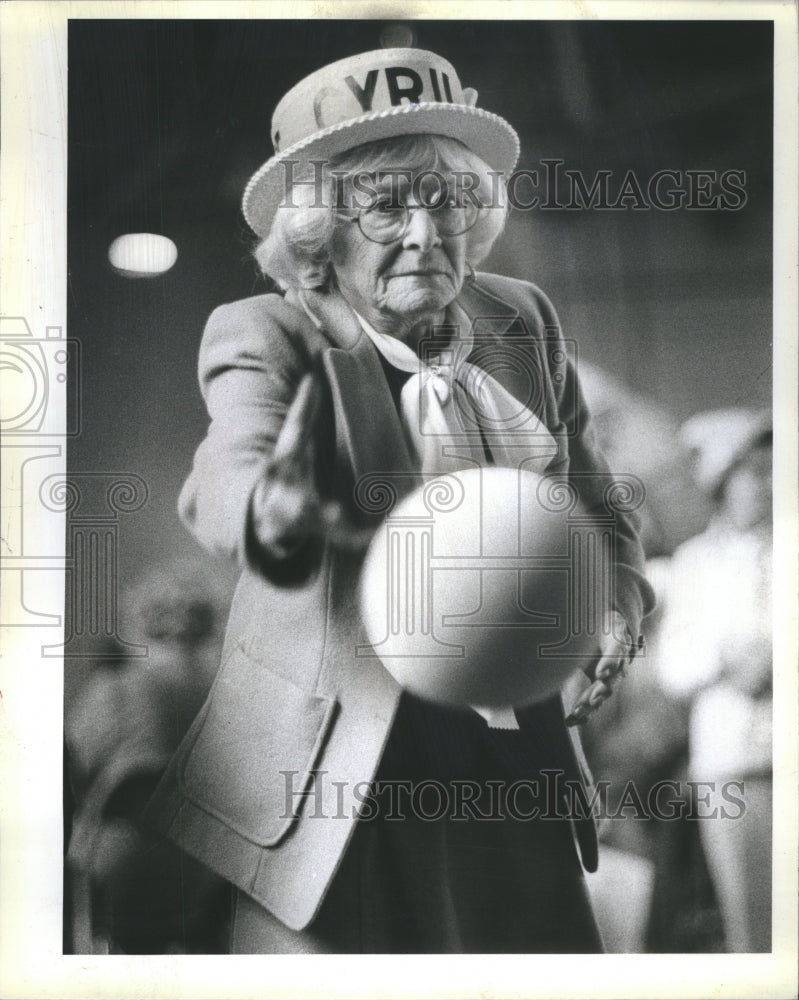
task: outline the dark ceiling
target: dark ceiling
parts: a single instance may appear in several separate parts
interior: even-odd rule
[[[204,212],[235,212],[245,179],[271,154],[269,127],[271,112],[282,94],[305,75],[330,61],[377,46],[382,22],[321,20],[293,21],[74,21],[70,22],[69,76],[70,208],[83,218],[117,231],[163,229]],[[771,23],[767,22],[473,22],[427,21],[414,23],[417,46],[435,50],[455,64],[463,83],[478,88],[480,105],[504,116],[519,130],[523,141],[523,161],[568,153],[574,165],[656,169],[686,160],[696,167],[728,167],[730,153],[758,186],[768,183],[771,148]],[[739,157],[744,135],[746,160]]]

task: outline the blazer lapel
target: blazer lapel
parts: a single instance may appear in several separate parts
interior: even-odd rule
[[[390,485],[390,492],[402,495],[415,486],[417,469],[406,443],[405,436],[377,350],[363,330],[354,313],[340,294],[306,291],[297,294],[298,302],[332,344],[322,352],[322,363],[333,402],[337,459],[339,466],[350,469],[356,486],[366,477],[380,477]]]
[[[516,336],[510,329],[519,318],[519,312],[509,304],[486,291],[472,280],[465,285],[456,302],[470,319],[473,344],[467,360],[490,373],[493,379],[525,406],[541,398],[541,372],[538,356],[531,363],[530,352],[536,352],[535,344],[521,330]],[[506,362],[497,364],[498,359]],[[541,419],[543,414],[537,413]]]
[[[340,459],[346,459],[352,470],[356,483],[364,476],[376,474],[390,477],[416,472],[415,466],[406,443],[403,429],[376,350],[364,333],[357,344],[350,349],[332,348],[324,352],[322,360],[332,396],[336,423],[336,447]]]
[[[508,303],[487,292],[473,280],[466,283],[457,299],[458,303],[471,320],[475,346],[487,342],[497,342],[502,338],[519,315],[518,311]]]
[[[546,401],[547,397],[547,365],[544,347],[528,328],[524,319],[516,308],[482,288],[471,280],[464,288],[456,301],[470,318],[474,342],[468,360],[487,370],[498,383],[525,406],[531,409],[544,424],[548,426]],[[497,350],[503,363],[497,364]],[[518,320],[517,330],[511,329]]]

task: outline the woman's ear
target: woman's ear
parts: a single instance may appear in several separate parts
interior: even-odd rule
[[[295,270],[299,288],[307,290],[323,290],[328,283],[330,272],[330,266],[328,262],[307,262],[296,261]]]

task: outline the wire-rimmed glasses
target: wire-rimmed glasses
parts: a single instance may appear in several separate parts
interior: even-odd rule
[[[424,211],[428,212],[440,236],[447,237],[460,235],[470,230],[477,220],[481,206],[474,199],[446,197],[432,200],[428,203],[409,206],[398,200],[382,196],[374,199],[372,203],[358,210],[336,212],[341,217],[352,222],[357,222],[365,239],[382,244],[388,244],[403,237],[407,231],[414,211]]]

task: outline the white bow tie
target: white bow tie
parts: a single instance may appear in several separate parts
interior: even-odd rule
[[[543,423],[486,371],[466,360],[473,346],[473,336],[469,318],[459,306],[452,304],[449,315],[457,322],[456,332],[445,354],[435,364],[425,363],[402,341],[377,331],[358,314],[359,321],[381,355],[395,368],[412,374],[400,392],[401,418],[410,444],[425,476],[434,476],[474,466],[499,465],[527,469],[541,474],[558,452],[557,444]]]

